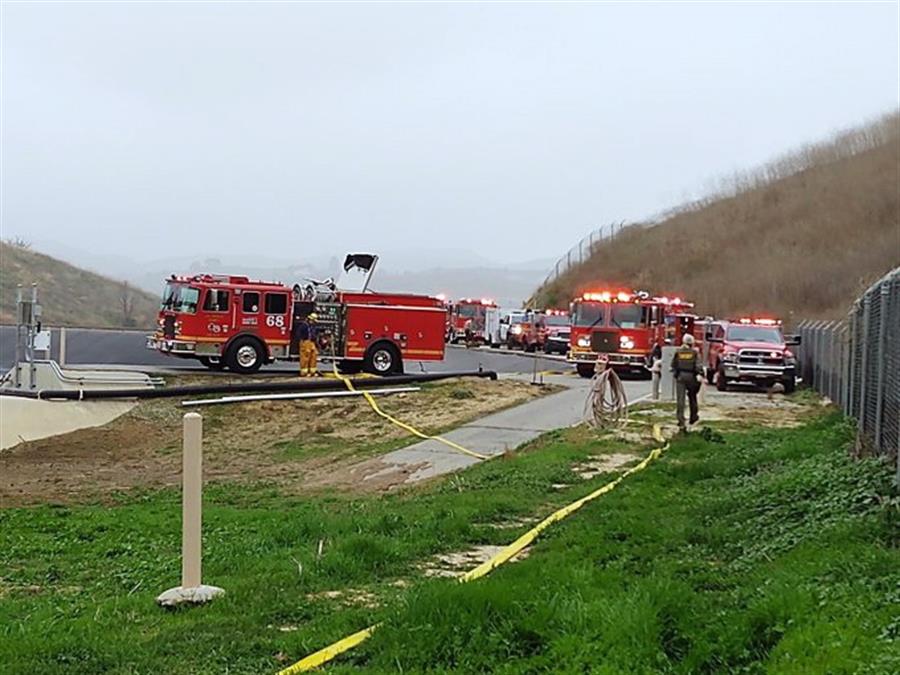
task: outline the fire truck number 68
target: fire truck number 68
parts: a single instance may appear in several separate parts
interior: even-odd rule
[[[270,327],[284,327],[284,315],[270,315],[266,317],[266,325]]]

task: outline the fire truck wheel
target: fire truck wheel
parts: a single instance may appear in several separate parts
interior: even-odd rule
[[[782,384],[784,388],[784,393],[789,394],[794,393],[796,386],[796,382],[794,377],[787,378],[789,379],[782,380]]]
[[[388,342],[378,342],[370,347],[366,354],[364,361],[364,371],[381,376],[400,374],[403,372],[403,365],[401,356],[398,349],[392,344]]]
[[[594,376],[595,372],[595,364],[591,363],[580,363],[576,364],[576,368],[578,375],[584,378],[590,378]]]
[[[250,374],[258,371],[263,363],[265,357],[263,349],[258,341],[250,337],[238,337],[229,348],[225,358],[226,363],[231,371],[243,374]]]

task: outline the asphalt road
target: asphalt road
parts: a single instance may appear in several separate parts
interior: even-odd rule
[[[119,365],[170,368],[206,371],[197,361],[175,358],[144,348],[146,331],[139,331],[69,328],[66,332],[66,365]],[[480,349],[467,350],[463,347],[450,345],[443,362],[405,362],[406,372],[419,372],[423,368],[428,372],[476,370],[480,367],[486,370],[508,373],[530,373],[534,370],[567,370],[571,368],[557,359],[546,358],[542,354],[526,355],[514,352]],[[0,367],[4,372],[13,366],[15,359],[15,326],[0,326]],[[264,371],[271,372],[296,370],[296,364],[288,362],[265,366]],[[58,330],[53,329],[51,357],[58,360]]]

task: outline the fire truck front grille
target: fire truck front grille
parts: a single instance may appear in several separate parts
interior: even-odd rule
[[[597,331],[593,331],[591,335],[591,347],[592,351],[600,353],[609,353],[616,352],[618,348],[618,333],[614,331],[606,331],[601,330]]]
[[[740,351],[739,358],[739,363],[746,365],[762,365],[779,366],[783,365],[783,356],[781,352],[774,350],[762,350],[746,349]]]
[[[165,338],[170,339],[174,339],[175,335],[175,317],[171,316],[166,316],[164,319],[163,330],[163,334]]]

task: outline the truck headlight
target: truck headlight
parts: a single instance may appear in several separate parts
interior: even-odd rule
[[[521,334],[523,330],[521,325],[515,325],[510,328],[510,332],[515,335],[517,335]]]
[[[792,367],[796,365],[796,358],[793,356],[787,356],[787,354],[784,358],[784,362],[785,366],[790,366]]]
[[[624,349],[629,350],[634,348],[635,344],[632,338],[628,336],[622,335],[619,340],[620,348]]]
[[[577,346],[582,347],[590,347],[591,343],[591,340],[589,336],[582,336],[577,339]]]
[[[738,362],[738,353],[734,352],[723,353],[723,361],[728,362]]]

